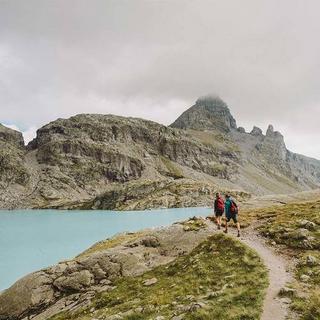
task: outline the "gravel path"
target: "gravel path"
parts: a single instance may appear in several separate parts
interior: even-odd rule
[[[289,309],[287,304],[286,304],[278,298],[278,294],[281,288],[283,288],[292,278],[292,277],[289,271],[289,262],[283,257],[276,253],[274,249],[267,245],[264,239],[257,234],[253,227],[250,227],[242,232],[241,241],[256,251],[260,255],[269,271],[269,286],[267,290],[261,320],[283,320],[287,317]]]

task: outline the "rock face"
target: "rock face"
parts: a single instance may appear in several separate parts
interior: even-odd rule
[[[211,204],[209,193],[217,190],[224,191],[238,190],[255,194],[287,193],[316,188],[320,186],[320,161],[287,151],[283,136],[270,125],[265,136],[262,130],[256,127],[249,133],[237,125],[226,104],[219,97],[205,97],[199,99],[169,127],[141,119],[120,117],[111,115],[83,114],[66,119],[58,119],[37,130],[37,137],[25,148],[21,134],[13,130],[0,126],[0,184],[0,208],[79,208],[112,209],[140,209],[156,207],[178,207]],[[200,190],[211,190],[207,194]]]
[[[7,320],[30,319],[44,320],[64,310],[75,310],[84,306],[99,292],[113,289],[112,283],[118,278],[128,276],[137,276],[160,265],[167,264],[182,255],[190,253],[198,244],[206,239],[212,232],[213,225],[201,219],[203,227],[196,232],[188,232],[184,231],[183,225],[179,224],[149,232],[145,231],[136,235],[121,235],[129,240],[123,240],[118,244],[105,249],[101,248],[100,242],[73,260],[60,263],[54,266],[30,274],[17,281],[14,285],[0,294],[0,320]],[[156,283],[157,279],[150,279],[145,285],[150,286]]]
[[[24,142],[23,137],[21,133],[12,129],[6,127],[0,124],[0,141],[5,142],[14,146],[18,148],[23,148],[24,146]]]
[[[204,129],[213,130],[211,129],[218,130],[225,132],[228,132],[232,129],[237,129],[236,121],[231,114],[227,105],[223,100],[218,97],[212,96],[208,96],[206,97],[200,98],[196,101],[195,105],[187,110],[172,124],[169,126],[176,128],[185,129],[206,130]]]
[[[235,164],[239,156],[237,150],[223,146],[215,146],[205,143],[193,135],[149,121],[140,119],[119,117],[110,115],[89,115],[85,114],[65,119],[59,119],[38,130],[36,138],[27,147],[25,161],[31,177],[29,184],[20,193],[30,195],[20,203],[18,198],[11,201],[2,202],[1,207],[30,207],[45,208],[52,207],[56,208],[63,207],[93,200],[100,195],[124,187],[131,181],[136,181],[138,187],[135,192],[145,192],[139,185],[144,186],[146,181],[152,180],[158,182],[165,181],[168,185],[169,181],[186,178],[191,182],[201,181],[205,185],[211,182],[211,188],[215,178],[227,179],[236,172],[237,168]],[[140,194],[132,192],[132,198],[140,198]],[[161,208],[168,201],[164,199],[165,203],[159,204]],[[185,205],[182,200],[180,206]]]
[[[25,186],[28,181],[29,177],[28,171],[25,165],[25,156],[24,141],[21,133],[6,127],[0,124],[0,203],[5,201],[11,200],[14,194],[7,194],[6,191],[7,188],[12,185],[21,186]]]

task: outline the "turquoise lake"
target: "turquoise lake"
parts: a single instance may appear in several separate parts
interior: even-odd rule
[[[72,258],[98,241],[108,238],[118,233],[128,231],[135,231],[146,228],[165,226],[192,216],[207,216],[212,210],[208,208],[181,208],[177,209],[166,209],[124,212],[106,211],[75,211],[53,210],[26,210],[0,211],[0,291],[10,286],[17,280],[28,273],[57,263],[62,260]]]

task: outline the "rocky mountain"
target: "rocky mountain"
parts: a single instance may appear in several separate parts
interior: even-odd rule
[[[187,110],[169,127],[150,121],[134,118],[128,118],[111,115],[83,114],[66,119],[59,119],[48,124],[38,130],[36,138],[25,147],[20,133],[2,126],[0,128],[0,180],[1,184],[0,199],[0,208],[83,208],[106,209],[142,209],[146,208],[207,205],[211,204],[210,193],[218,190],[232,192],[240,198],[245,198],[252,194],[288,193],[316,188],[320,186],[320,161],[290,152],[286,148],[283,136],[270,125],[265,136],[260,128],[256,127],[249,133],[238,127],[226,103],[217,97],[205,97],[197,100],[194,106]]]
[[[207,97],[200,98],[196,101],[195,105],[190,108],[183,113],[171,126],[171,127],[183,129],[208,130],[218,130],[224,132],[229,132],[233,129],[237,129],[236,121],[231,114],[227,105],[223,100],[218,97],[207,96]]]

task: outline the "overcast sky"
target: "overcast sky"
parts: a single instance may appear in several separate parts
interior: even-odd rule
[[[217,94],[227,102],[239,125],[250,131],[254,124],[265,130],[269,123],[284,134],[288,148],[320,159],[320,40],[319,0],[219,0],[161,1],[117,0],[113,1],[79,0],[0,0],[0,122],[21,129],[29,140],[35,129],[50,121],[79,113],[109,113],[142,117],[166,124],[170,123],[199,97],[210,93]]]

